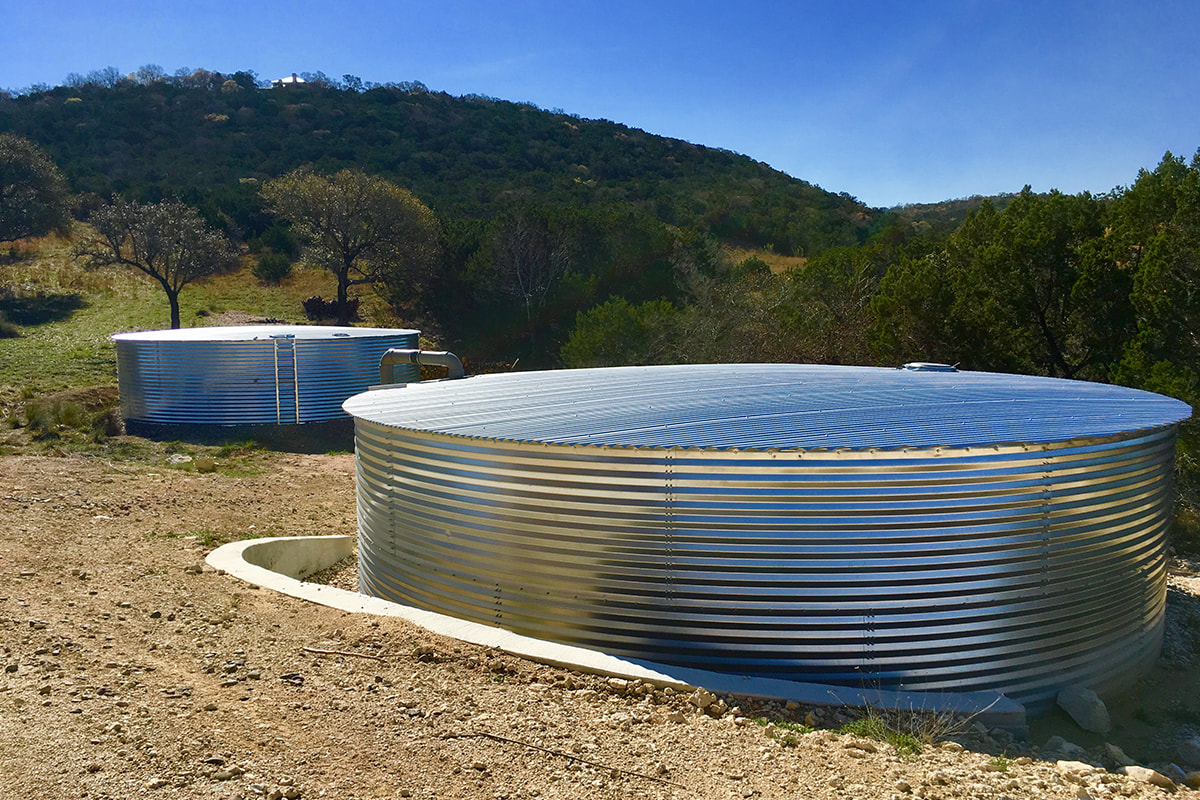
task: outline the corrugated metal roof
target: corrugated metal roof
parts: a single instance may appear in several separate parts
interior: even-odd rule
[[[1038,377],[976,372],[944,372],[797,364],[735,364],[630,367],[495,374],[367,392],[351,398],[343,406],[351,415],[393,427],[491,439],[571,445],[684,448],[790,449],[975,447],[1001,444],[1058,442],[1080,437],[1103,437],[1178,423],[1191,415],[1188,404],[1153,393],[1104,384]]]
[[[419,334],[418,330],[402,329],[362,328],[335,326],[264,324],[260,325],[199,327],[119,333],[110,337],[116,342],[130,341],[147,342],[211,342],[246,341],[285,337],[290,337],[301,340],[406,336]]]

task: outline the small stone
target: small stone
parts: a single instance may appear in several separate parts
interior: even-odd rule
[[[194,575],[202,574],[203,570],[203,565],[200,563],[194,563],[187,566],[183,570],[185,574],[196,574]]]
[[[680,711],[674,711],[666,715],[665,719],[669,722],[679,724],[686,722],[686,716]]]
[[[1115,744],[1111,743],[1105,743],[1105,749],[1109,756],[1118,767],[1131,766],[1137,763],[1125,753],[1122,748]]]
[[[247,790],[253,794],[261,796],[265,795],[267,792],[267,787],[261,784],[256,783],[248,785]]]
[[[147,789],[158,789],[167,786],[169,782],[165,779],[161,778],[155,778],[148,781],[146,785]]]
[[[472,761],[471,768],[480,771],[484,771],[488,768],[486,763],[480,760]]]
[[[1200,771],[1194,771],[1186,774],[1182,782],[1191,789],[1200,790]]]
[[[1061,690],[1057,696],[1057,704],[1082,728],[1087,731],[1102,734],[1110,733],[1112,728],[1109,713],[1105,704],[1092,690],[1079,686],[1074,686]]]
[[[216,469],[216,461],[212,458],[203,457],[195,459],[194,464],[196,471],[202,473],[213,473]]]
[[[302,788],[293,785],[284,789],[282,795],[285,800],[295,800],[302,795]]]
[[[620,694],[624,694],[628,691],[629,683],[627,680],[613,677],[607,680],[607,684],[610,689]]]
[[[15,663],[11,664],[5,665],[5,673],[14,673],[18,672],[19,665]]]
[[[38,690],[39,695],[49,695],[53,689],[49,684],[41,686]]]
[[[402,788],[399,792],[401,797],[412,797],[412,791],[406,788]]]
[[[149,618],[156,619],[163,617],[161,611],[155,610],[149,614]]]
[[[874,753],[878,752],[878,747],[873,741],[866,739],[851,738],[845,740],[843,744],[843,749],[851,749],[863,751],[870,753]]]
[[[1123,767],[1118,770],[1121,774],[1127,775],[1135,780],[1168,789],[1173,789],[1175,785],[1169,778],[1155,770],[1146,767],[1135,765]]]
[[[124,609],[128,609],[132,607],[130,602],[126,601],[118,602],[118,607]]]
[[[1056,762],[1055,767],[1056,771],[1066,780],[1072,783],[1082,785],[1087,782],[1087,778],[1097,772],[1096,768],[1089,764],[1083,762],[1071,760],[1061,760]]]
[[[216,703],[210,701],[203,706],[203,711],[215,711],[218,707]]]
[[[716,702],[716,697],[710,692],[702,688],[697,688],[693,694],[689,698],[689,702],[696,707],[703,710],[708,708]]]
[[[1165,766],[1162,770],[1163,774],[1176,784],[1184,783],[1187,774],[1177,764],[1171,763]]]
[[[226,769],[215,772],[212,776],[214,780],[221,781],[227,781],[235,777],[235,773],[230,770]]]
[[[903,780],[897,780],[893,787],[897,792],[908,794],[912,792],[912,786],[907,782]]]
[[[1177,747],[1177,753],[1178,757],[1182,763],[1192,766],[1200,766],[1200,736],[1194,736],[1189,739],[1181,743]]]
[[[804,723],[807,727],[814,728],[819,727],[819,719],[817,713],[814,711],[810,711],[805,714]]]
[[[1067,760],[1080,760],[1087,757],[1086,750],[1080,746],[1066,740],[1060,736],[1054,735],[1046,743],[1043,748],[1044,754],[1057,754],[1067,757]]]

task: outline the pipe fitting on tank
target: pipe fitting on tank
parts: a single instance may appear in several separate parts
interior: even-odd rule
[[[441,366],[447,368],[447,379],[457,379],[465,376],[465,371],[461,361],[456,355],[447,351],[425,351],[417,349],[395,348],[388,350],[380,360],[380,378],[381,384],[389,384],[394,383],[392,376],[392,367],[397,364],[408,363],[420,366]]]

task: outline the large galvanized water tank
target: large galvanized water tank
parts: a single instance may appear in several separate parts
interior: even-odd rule
[[[356,427],[360,589],[369,594],[546,639],[672,664],[760,676],[910,690],[999,690],[1035,709],[1072,683],[1111,689],[1156,657],[1161,646],[1166,586],[1166,549],[1176,425],[1191,414],[1188,405],[1162,396],[1110,385],[999,374],[798,365],[708,365],[622,368],[489,375],[365,392],[346,401]]]
[[[379,382],[379,360],[390,347],[417,347],[418,330],[286,325],[251,325],[227,327],[207,327],[114,334],[122,415],[128,422],[170,425],[287,425],[322,422],[346,417],[341,407],[345,399]],[[419,377],[417,367],[406,365],[398,368],[397,380],[413,380]]]

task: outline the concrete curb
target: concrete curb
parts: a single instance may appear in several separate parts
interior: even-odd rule
[[[880,691],[728,674],[662,664],[646,660],[619,658],[592,650],[532,638],[496,628],[328,586],[304,582],[304,578],[353,554],[356,541],[354,536],[314,536],[245,540],[227,544],[208,554],[207,564],[249,583],[294,597],[349,612],[399,617],[435,633],[477,645],[495,648],[522,658],[583,672],[642,681],[687,692],[699,686],[715,693],[794,702],[812,706],[868,708],[886,711],[915,711],[968,716],[984,725],[1023,733],[1026,727],[1025,707],[997,692],[935,693]]]

